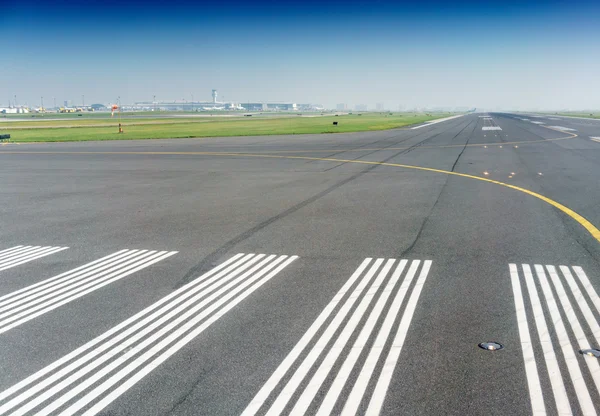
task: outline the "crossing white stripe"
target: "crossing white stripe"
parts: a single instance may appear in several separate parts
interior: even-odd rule
[[[584,350],[590,348],[590,345],[573,309],[571,302],[567,296],[562,283],[554,266],[546,266],[547,269],[559,299],[560,303],[572,329],[580,349]],[[587,364],[597,389],[600,393],[600,365],[597,360],[584,360],[586,364]]]
[[[267,413],[267,416],[278,415],[281,413],[296,390],[325,348],[340,326],[354,304],[358,299],[375,274],[381,264],[383,263],[384,259],[378,258],[375,262],[340,309],[323,334],[297,369],[292,377],[277,398]]]
[[[314,399],[322,384],[340,355],[343,349],[364,315],[368,307],[375,296],[388,273],[395,261],[394,259],[389,259],[379,273],[373,284],[369,288],[347,322],[342,331],[329,351],[292,410],[291,414],[304,414]],[[375,321],[379,316],[379,312],[373,317]],[[387,290],[393,290],[388,285]],[[384,307],[381,304],[379,311]]]
[[[539,336],[546,365],[548,371],[557,409],[559,415],[571,415],[572,412],[558,363],[555,354],[542,307],[535,284],[530,266],[528,265],[523,265],[523,270],[526,284],[531,302],[538,335]],[[540,274],[538,269],[537,273],[539,278]]]
[[[531,121],[531,123],[540,125],[544,125],[545,124],[544,122],[536,121]]]
[[[96,279],[82,286],[76,284],[71,287],[61,290],[29,303],[13,309],[1,315],[0,318],[13,315],[3,320],[0,320],[0,334],[39,316],[109,284],[113,282],[121,279],[158,262],[177,253],[164,251],[158,252],[147,252],[144,250],[142,255],[134,258],[124,264],[114,267],[89,279]],[[38,305],[38,303],[49,298],[49,300]],[[19,311],[23,311],[15,315],[13,314]],[[55,295],[61,293],[60,297]]]
[[[394,322],[398,314],[409,287],[415,275],[420,262],[417,260],[412,262],[406,276],[393,301],[370,351],[342,411],[343,414],[356,414],[374,370],[389,336]],[[405,259],[396,270],[392,278],[398,279],[406,264]],[[322,406],[327,406],[327,401],[325,400]]]
[[[56,400],[49,406],[36,413],[40,415],[48,414],[61,406],[109,373],[116,368],[166,334],[172,331],[172,336],[185,332],[185,328],[191,323],[200,321],[221,304],[225,302],[228,298],[225,297],[221,299],[191,321],[181,328],[174,330],[178,325],[186,320],[203,307],[237,283],[242,281],[248,276],[270,261],[276,256],[272,255],[265,259],[263,259],[264,255],[257,255],[243,266],[249,266],[255,264],[257,261],[262,260],[248,271],[226,286],[215,293],[195,307],[182,315],[157,332],[153,333],[147,328],[140,333],[136,335],[136,339],[140,339],[144,336],[152,334],[126,353],[84,381],[79,383],[72,389]],[[114,350],[108,352],[105,356],[98,359],[99,363],[92,363],[93,367],[88,372],[103,362],[113,357],[118,353],[120,353],[133,343],[131,338]],[[160,350],[159,346],[166,341],[163,340],[161,344],[150,349],[150,355],[154,355]],[[228,294],[229,298],[237,292],[233,291]],[[68,409],[60,413],[63,414],[70,414]],[[83,369],[78,372],[83,376]],[[65,380],[61,384],[66,385]],[[151,328],[155,329],[158,325]]]
[[[77,276],[81,270],[89,271],[92,266],[103,263],[121,254],[130,252],[130,250],[122,250],[115,253],[90,263],[84,265],[77,268],[37,283],[0,297],[0,306],[4,306],[24,297],[34,294],[56,285]]]
[[[597,345],[600,345],[600,326],[594,316],[593,313],[586,300],[576,283],[568,267],[564,266],[559,266],[571,291],[575,298],[575,300],[579,307],[596,341]]]
[[[267,415],[280,415],[290,404],[290,400],[298,393],[302,393],[288,414],[293,415],[307,414],[317,399],[321,402],[317,415],[330,415],[359,358],[379,321],[391,295],[395,292],[401,276],[407,265],[407,260],[400,261],[388,281],[384,283],[397,260],[378,259],[372,263],[368,257],[344,285],[245,409],[241,416],[255,415],[259,412],[286,374],[290,377],[277,395],[268,409],[264,409]],[[404,298],[422,261],[414,259],[403,282],[394,297],[368,357],[377,361],[383,347],[390,335]],[[424,265],[404,313],[398,324],[398,332],[392,344],[384,369],[396,364],[422,288],[431,266],[429,259]],[[342,354],[349,349],[324,399],[316,398]],[[380,395],[371,401],[383,402],[387,391],[385,374],[379,383]],[[298,390],[319,359],[322,358],[303,391]],[[297,362],[299,357],[311,342],[315,342],[303,360]],[[361,375],[369,372],[366,378],[367,384],[372,372],[369,365],[361,370]],[[362,324],[358,335],[351,348],[347,343]],[[358,395],[350,394],[360,402],[365,389],[360,386],[358,390],[364,390]],[[341,414],[355,414],[344,408]],[[294,363],[297,369],[288,374]],[[321,330],[321,336],[316,337]]]
[[[399,325],[398,330],[394,339],[371,398],[365,415],[379,415],[392,378],[393,372],[399,359],[404,342],[421,292],[432,263],[430,260],[426,260],[423,265],[421,272],[416,282]]]
[[[27,404],[10,414],[24,414],[53,397],[52,402],[35,414],[48,414],[66,404],[73,398],[137,354],[143,354],[65,410],[61,414],[74,413],[114,386],[121,379],[131,377],[94,406],[88,413],[94,414],[200,333],[225,313],[295,260],[297,256],[270,256],[227,285],[222,284],[238,275],[266,255],[241,255],[240,254],[207,273],[96,339],[10,389],[0,394],[0,400],[4,400],[45,375],[50,374],[47,378],[0,406],[0,415],[23,403]],[[71,361],[97,344],[98,347],[53,374],[52,371]],[[68,375],[68,377],[32,400],[25,400]],[[174,307],[203,288],[207,288],[179,307]],[[183,314],[177,314],[203,297],[202,303],[193,306]],[[151,358],[155,359],[135,374],[135,369]],[[152,332],[172,317],[177,317],[157,332]],[[116,357],[99,371],[93,371],[97,366]],[[111,337],[132,323],[136,324],[115,337]],[[72,388],[57,399],[56,394],[68,387]],[[138,320],[160,306],[164,305],[142,321]],[[159,352],[176,341],[175,345],[156,357]],[[73,373],[78,367],[93,359],[88,365]],[[119,353],[130,345],[134,346],[124,354]],[[74,383],[87,373],[88,377],[80,382]],[[139,328],[144,328],[133,336],[128,336]],[[157,321],[156,319],[169,310],[168,314]],[[216,300],[207,309],[201,308]],[[146,347],[151,347],[147,352],[143,352]],[[140,339],[139,345],[132,344]],[[152,326],[144,326],[153,321]],[[203,320],[200,326],[193,328]],[[108,352],[100,356],[103,351]],[[158,344],[152,345],[156,340]]]
[[[368,320],[365,324],[337,375],[319,409],[317,415],[330,415],[336,402],[347,380],[370,336],[387,302],[397,283],[402,272],[407,264],[407,260],[401,260],[376,304],[369,316]],[[374,346],[371,351],[378,348]]]
[[[600,298],[594,288],[591,284],[587,276],[581,267],[577,266],[573,266],[573,270],[574,270],[586,292],[592,301],[599,314],[600,312]]]
[[[32,300],[49,293],[56,293],[59,289],[69,285],[71,283],[82,279],[99,270],[95,267],[91,267],[93,268],[85,269],[77,273],[67,272],[68,273],[66,277],[57,282],[55,278],[47,279],[51,282],[44,281],[34,287],[23,288],[19,294],[13,293],[6,295],[4,300],[0,301],[0,312],[4,311]],[[120,257],[130,258],[140,253],[138,250],[129,250],[125,253]],[[118,263],[113,260],[105,268]],[[143,253],[147,250],[140,252]]]
[[[10,264],[28,256],[32,256],[40,252],[43,252],[49,249],[49,247],[35,246],[28,248],[11,253],[3,258],[0,263],[0,267]]]
[[[197,285],[201,288],[205,286],[210,277],[215,278],[233,269],[245,261],[243,253],[239,253],[203,275],[199,278],[185,285],[171,294],[166,296],[152,305],[86,344],[29,377],[6,390],[0,393],[0,402],[13,395],[20,390],[83,353],[96,345],[97,345],[161,306],[166,304],[167,307],[172,305],[167,303],[178,296]],[[43,386],[39,389],[30,389],[24,396],[22,400],[11,406],[10,402],[0,407],[0,414],[8,410],[38,391],[45,387]],[[137,324],[142,326],[159,314],[163,309],[156,312]],[[71,369],[77,368],[74,365]],[[125,337],[129,334],[125,332]]]
[[[184,294],[179,298],[131,327],[56,373],[5,405],[0,407],[1,415],[5,406],[13,407],[35,393],[48,386],[115,345],[119,347],[94,362],[68,378],[65,382],[56,386],[37,398],[35,402],[30,402],[31,408],[35,407],[57,392],[62,390],[67,384],[78,379],[132,344],[164,323],[206,295],[221,283],[218,279],[224,276],[226,281],[235,276],[261,258],[250,253],[237,263],[215,276],[212,281],[205,282],[194,290],[199,291],[207,285],[207,290],[199,294],[161,317],[168,310],[193,294]],[[129,337],[142,327],[143,331]],[[123,344],[118,345],[121,340],[125,340]],[[152,321],[151,326],[144,326]],[[209,298],[205,302],[213,299]],[[231,271],[230,275],[226,274]],[[216,296],[220,295],[219,291]]]
[[[546,415],[546,411],[538,373],[527,321],[526,312],[520,285],[517,267],[514,263],[509,265],[512,286],[514,297],[518,328],[523,356],[533,415]]]
[[[32,246],[24,246],[18,245],[20,246],[17,246],[0,251],[0,260],[13,254],[18,252],[32,248]]]
[[[572,346],[553,294],[544,269],[541,265],[535,265],[537,276],[540,281],[555,328],[557,337],[563,351],[563,354],[579,403],[584,415],[595,415],[594,405],[583,377],[577,358],[575,350]]]
[[[481,130],[486,131],[491,131],[495,130],[500,131],[502,130],[502,128],[498,126],[485,126],[481,128],[483,129]]]
[[[128,389],[156,367],[202,332],[209,326],[253,292],[281,271],[297,258],[297,256],[292,256],[286,260],[270,273],[216,313],[208,320],[160,356],[135,375],[134,378],[129,380],[89,410],[83,415],[94,415]],[[85,398],[81,402],[80,407],[73,407],[75,411],[90,400]],[[280,258],[267,267],[269,271],[271,266],[279,263]],[[146,354],[147,358],[151,358],[155,351]],[[101,389],[106,387],[101,386],[95,390]],[[66,414],[74,414],[69,412],[68,408]],[[286,255],[281,257],[285,259]]]
[[[413,261],[405,279],[398,292],[388,312],[375,341],[347,400],[342,413],[350,415],[356,413],[361,402],[369,382],[392,329],[393,324],[398,314],[409,287],[417,271],[420,261]]]
[[[304,350],[315,335],[324,324],[333,312],[338,304],[344,297],[372,260],[372,258],[366,258],[330,302],[317,318],[288,355],[248,405],[241,416],[247,416],[254,415],[259,410],[271,393],[294,363],[298,357]]]
[[[579,349],[589,349],[590,345],[588,341],[570,302],[554,266],[547,265],[546,268],[547,269],[553,284],[564,312],[567,317],[576,339]],[[597,390],[600,392],[600,366],[597,360],[586,360],[585,361],[588,366]]]
[[[0,271],[8,269],[43,257],[68,249],[68,247],[33,247],[35,248],[28,249],[24,251],[20,251],[16,255],[12,256],[5,257],[0,263]]]
[[[596,142],[600,142],[600,137],[590,137],[591,140]]]

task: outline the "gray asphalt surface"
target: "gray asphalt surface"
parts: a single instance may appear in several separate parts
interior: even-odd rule
[[[574,414],[600,413],[598,359],[577,353],[583,347],[600,348],[600,305],[590,287],[600,292],[600,242],[579,222],[550,204],[518,190],[475,179],[396,166],[354,163],[349,160],[427,167],[492,179],[536,192],[567,207],[596,226],[600,225],[600,144],[589,137],[600,137],[600,121],[547,116],[496,113],[467,115],[421,128],[347,134],[9,145],[0,147],[0,251],[17,246],[70,247],[58,252],[12,265],[0,256],[0,414],[61,414],[150,415],[240,415],[252,401],[258,414],[343,413],[349,398],[357,402],[357,414],[413,415],[530,414],[538,408],[552,415],[567,408]],[[204,303],[218,315],[199,316],[203,309],[172,312],[188,329],[169,328],[169,321],[141,326],[144,336],[115,327],[173,293],[190,293],[193,282],[239,253],[273,254],[299,257],[270,274],[253,271],[242,278],[267,276],[262,284],[236,299],[235,286],[225,287]],[[70,299],[60,288],[60,277],[45,286],[33,286],[123,249],[178,252],[126,275],[108,282]],[[387,274],[368,266],[335,306],[331,301],[366,259],[398,259]],[[509,264],[516,264],[525,310],[519,310]],[[395,286],[387,286],[400,259],[408,261]],[[488,340],[503,343],[501,351],[485,351],[477,345]],[[161,331],[172,338],[159,347],[160,340],[140,344]],[[392,302],[404,290],[407,294],[396,312]],[[524,265],[531,265],[533,286],[529,286]],[[533,265],[557,266],[546,268],[546,281]],[[8,321],[17,315],[26,320],[11,328]],[[96,348],[107,340],[115,342],[101,351]],[[76,360],[94,350],[84,363]],[[583,269],[590,285],[579,277]],[[47,303],[49,309],[31,309]],[[297,347],[306,338],[306,349]]]

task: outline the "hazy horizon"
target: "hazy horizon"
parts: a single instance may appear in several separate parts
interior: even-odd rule
[[[238,102],[285,101],[320,104],[332,109],[339,103],[354,105],[383,103],[386,109],[425,107],[464,107],[494,110],[579,110],[600,108],[600,57],[597,42],[600,37],[600,3],[588,1],[545,1],[486,3],[471,1],[446,2],[434,1],[425,5],[360,1],[319,3],[311,1],[289,4],[261,1],[251,3],[235,1],[207,5],[182,1],[169,2],[167,6],[153,1],[142,3],[105,1],[74,4],[62,0],[54,3],[5,4],[0,24],[5,59],[0,67],[0,107],[17,97],[18,103],[39,106],[41,95],[47,108],[67,100],[79,105],[84,94],[86,104],[115,102],[119,95],[122,102],[183,100],[209,101],[211,88],[219,90],[219,100]]]

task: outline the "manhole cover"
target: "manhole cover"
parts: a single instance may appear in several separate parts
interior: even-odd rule
[[[503,345],[497,342],[485,342],[478,344],[479,347],[485,350],[492,351],[503,349]]]
[[[597,358],[600,358],[600,350],[596,349],[587,349],[583,350],[579,350],[580,354],[590,356]]]

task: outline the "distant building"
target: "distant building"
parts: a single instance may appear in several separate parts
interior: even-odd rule
[[[376,110],[379,111],[384,111],[384,104],[382,103],[376,103]]]
[[[336,105],[336,110],[340,111],[344,111],[347,110],[347,105],[345,103],[341,103]]]
[[[368,109],[368,105],[364,104],[359,104],[355,105],[355,110],[358,111],[367,111]]]
[[[0,113],[3,114],[16,114],[29,113],[29,109],[22,107],[10,107],[6,108],[0,108]]]

